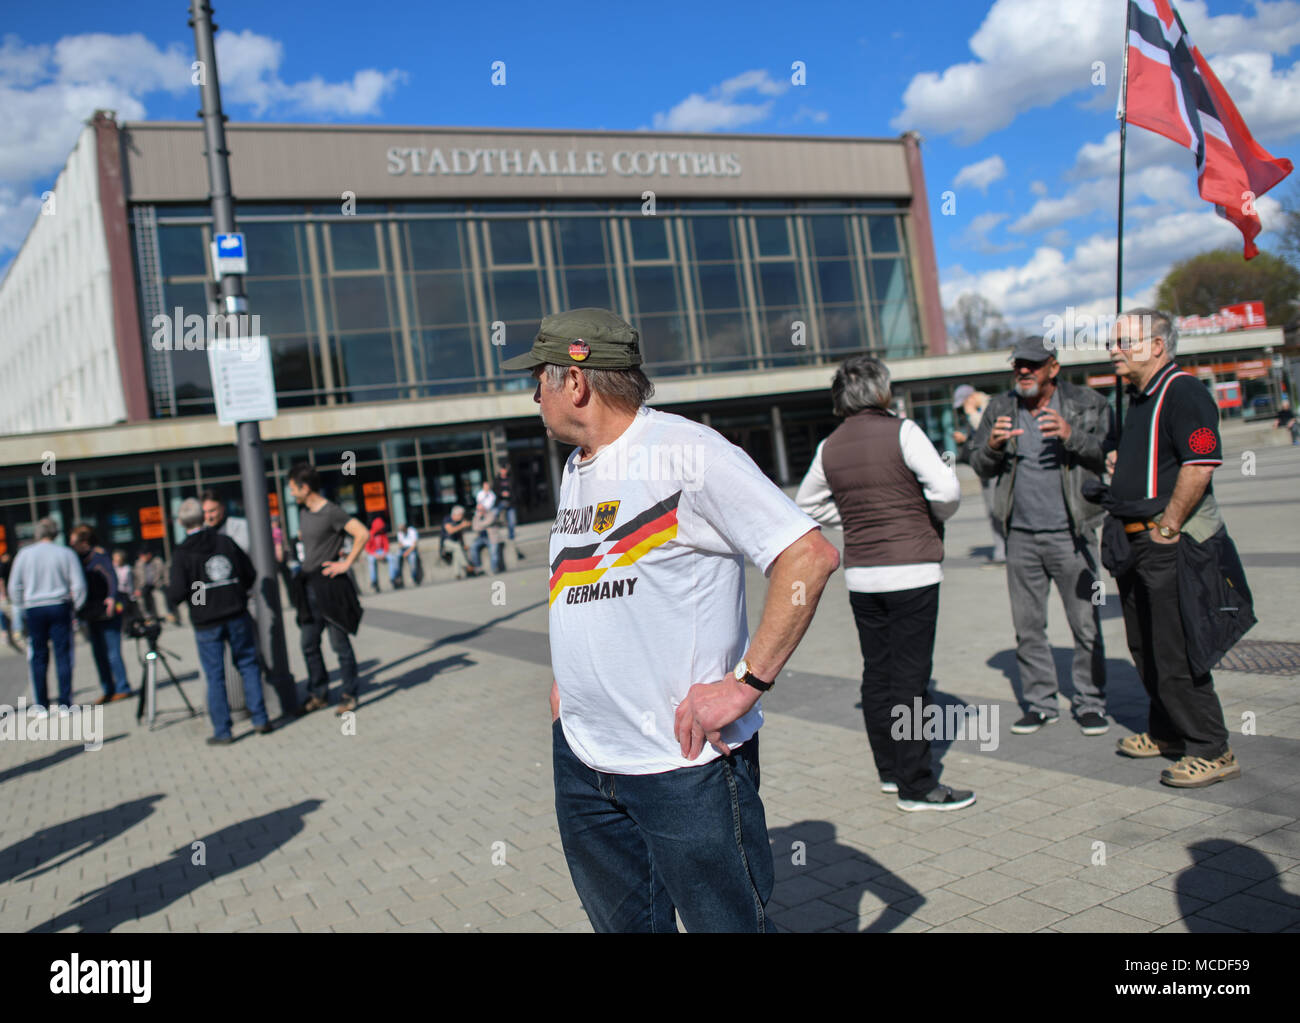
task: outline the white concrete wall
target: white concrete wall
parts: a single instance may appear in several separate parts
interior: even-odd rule
[[[90,428],[126,420],[126,411],[114,334],[110,271],[99,198],[94,129],[86,125],[55,184],[53,212],[39,214],[0,287],[0,435]]]

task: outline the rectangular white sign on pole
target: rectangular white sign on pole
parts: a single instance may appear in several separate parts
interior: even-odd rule
[[[224,425],[275,419],[278,411],[274,384],[270,349],[267,336],[229,338],[210,343],[208,351],[210,371],[219,422]]]

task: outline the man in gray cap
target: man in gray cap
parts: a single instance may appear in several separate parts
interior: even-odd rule
[[[827,580],[839,564],[838,552],[821,536],[816,523],[769,481],[746,454],[706,426],[644,406],[654,388],[641,369],[638,331],[606,309],[579,309],[546,317],[529,352],[503,363],[504,369],[531,369],[547,435],[576,447],[565,463],[550,544],[550,636],[554,681],[551,693],[556,807],[561,839],[575,888],[596,931],[676,931],[676,913],[689,931],[766,931],[774,870],[758,783],[759,696],[771,686],[806,631]],[[756,633],[748,635],[744,582],[746,556],[769,577],[769,595]]]
[[[1083,498],[1083,483],[1104,473],[1106,454],[1116,447],[1113,413],[1099,393],[1058,379],[1061,366],[1040,337],[1026,337],[1012,351],[1014,388],[990,401],[972,445],[971,466],[982,479],[995,481],[994,512],[1006,529],[1007,577],[1017,644],[1017,664],[1026,714],[1010,728],[1016,734],[1032,733],[1058,720],[1058,679],[1046,630],[1051,582],[1056,581],[1074,639],[1073,714],[1085,735],[1102,735],[1109,727],[1105,714],[1105,661],[1099,610],[1105,591],[1097,575],[1096,530],[1103,513],[1101,507]]]

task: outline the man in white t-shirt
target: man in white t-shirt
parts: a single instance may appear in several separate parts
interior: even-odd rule
[[[551,692],[557,819],[573,882],[596,931],[675,931],[677,913],[689,931],[765,931],[774,871],[758,784],[759,696],[771,685],[801,640],[839,556],[812,520],[763,475],[748,455],[706,426],[643,406],[654,388],[640,369],[639,332],[608,310],[579,309],[546,317],[530,351],[502,364],[505,369],[532,369],[547,435],[578,447],[566,461],[550,543],[550,637],[555,681]],[[769,593],[756,634],[748,634],[744,582],[746,556],[769,577]]]

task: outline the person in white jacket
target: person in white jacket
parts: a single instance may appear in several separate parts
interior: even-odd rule
[[[797,493],[796,504],[820,524],[844,529],[845,573],[864,662],[861,692],[864,722],[884,793],[897,793],[900,810],[959,810],[975,802],[975,794],[939,784],[931,767],[930,745],[920,719],[931,674],[943,556],[943,521],[956,512],[960,499],[959,479],[916,423],[893,414],[889,370],[877,359],[865,355],[852,357],[839,367],[831,385],[834,412],[845,421],[817,448],[813,462]]]

